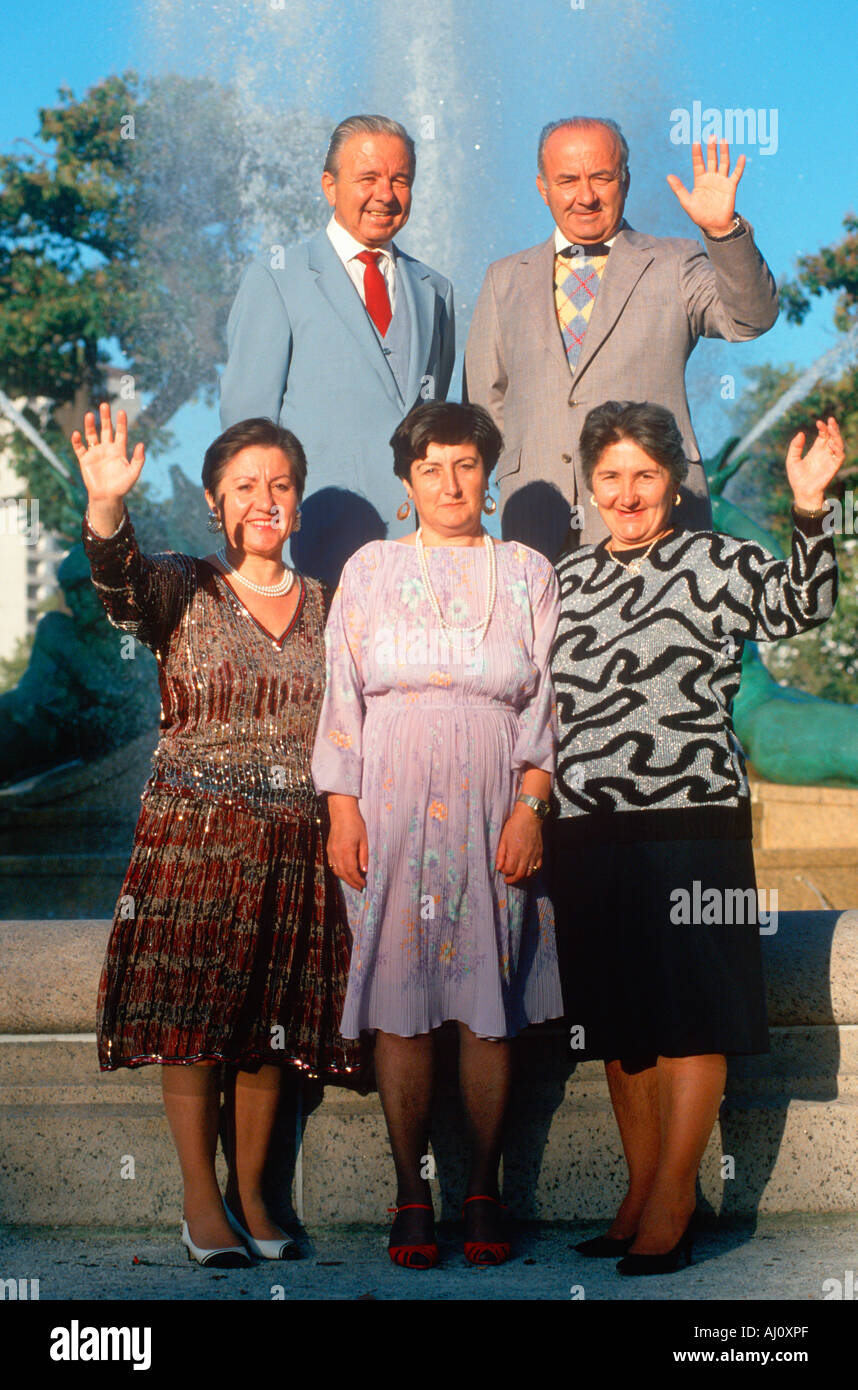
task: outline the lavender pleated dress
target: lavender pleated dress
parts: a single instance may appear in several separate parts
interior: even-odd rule
[[[311,766],[316,789],[357,796],[368,831],[369,855],[366,890],[344,889],[354,940],[341,1032],[347,1039],[376,1028],[405,1037],[424,1033],[449,1020],[460,1020],[479,1036],[498,1039],[562,1013],[552,908],[538,880],[532,887],[507,886],[493,866],[502,828],[514,805],[524,764],[554,772],[556,721],[548,661],[558,618],[556,573],[544,556],[518,543],[496,543],[497,597],[485,641],[445,636],[426,595],[415,547],[392,541],[374,541],[359,550],[345,566],[326,629],[327,683]],[[481,546],[426,548],[431,583],[447,623],[465,627],[485,613],[490,558]]]

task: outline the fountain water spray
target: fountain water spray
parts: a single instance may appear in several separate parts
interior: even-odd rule
[[[839,369],[847,366],[851,359],[858,351],[858,324],[855,324],[840,342],[820,356],[778,399],[749,431],[730,451],[730,457],[739,457],[759,438],[764,434],[794,405],[802,400],[819,379],[833,376]]]
[[[37,449],[45,458],[60,476],[67,481],[72,482],[71,475],[65,465],[43,439],[38,432],[17,408],[5,393],[0,389],[0,410],[10,421]]]

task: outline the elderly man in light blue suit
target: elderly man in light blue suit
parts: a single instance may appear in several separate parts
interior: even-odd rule
[[[395,518],[402,497],[393,470],[389,438],[406,413],[422,400],[446,398],[455,356],[452,285],[433,269],[400,251],[392,239],[409,218],[415,163],[414,143],[400,124],[380,116],[355,116],[340,123],[331,138],[321,184],[333,212],[327,227],[307,242],[289,248],[273,247],[267,262],[255,262],[247,267],[227,324],[229,355],[221,386],[221,418],[223,429],[242,419],[263,415],[294,431],[305,448],[309,468],[300,532],[292,541],[292,559],[300,570],[334,584],[347,557],[369,539],[402,534],[410,523]]]

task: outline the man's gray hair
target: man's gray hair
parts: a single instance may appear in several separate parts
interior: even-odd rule
[[[324,171],[336,176],[339,170],[340,157],[342,149],[346,142],[355,135],[385,135],[398,138],[405,144],[410,159],[412,176],[416,167],[416,155],[415,144],[403,125],[393,119],[377,115],[353,115],[340,122],[331,136],[324,165]]]
[[[547,140],[555,131],[566,128],[587,130],[599,127],[607,129],[614,135],[620,150],[620,171],[623,176],[628,172],[629,150],[627,142],[618,123],[609,118],[582,116],[574,116],[551,122],[543,127],[539,139],[537,160],[539,173],[544,179],[544,147]]]

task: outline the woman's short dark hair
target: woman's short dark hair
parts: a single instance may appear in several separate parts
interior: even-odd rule
[[[688,467],[682,437],[674,415],[665,407],[649,402],[616,401],[610,400],[589,411],[585,419],[579,442],[579,450],[583,474],[587,488],[592,486],[593,473],[606,449],[625,439],[631,440],[653,459],[669,471],[673,484],[678,487],[687,475]]]
[[[244,449],[249,447],[278,448],[290,462],[293,481],[300,501],[303,496],[307,473],[307,461],[303,447],[297,437],[290,431],[263,417],[255,417],[238,422],[231,426],[215,439],[206,451],[202,469],[202,486],[216,498],[218,486],[228,465],[234,457]]]
[[[487,411],[482,407],[472,404],[432,401],[416,407],[402,420],[390,440],[394,455],[394,474],[410,482],[411,468],[415,460],[425,458],[429,444],[454,445],[472,443],[481,455],[487,479],[496,464],[503,446],[503,438]]]

